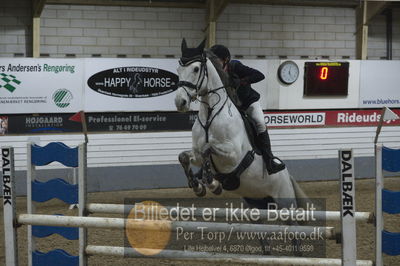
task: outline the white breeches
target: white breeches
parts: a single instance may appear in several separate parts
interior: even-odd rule
[[[264,118],[264,114],[260,105],[259,101],[258,101],[251,104],[246,111],[246,114],[250,116],[255,122],[256,123],[257,133],[261,133],[265,131],[266,131],[266,126]]]

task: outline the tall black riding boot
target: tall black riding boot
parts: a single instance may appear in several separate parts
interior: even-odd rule
[[[285,169],[285,164],[278,158],[272,155],[271,146],[269,135],[267,130],[257,135],[260,145],[261,143],[262,154],[267,170],[269,174],[273,174]]]

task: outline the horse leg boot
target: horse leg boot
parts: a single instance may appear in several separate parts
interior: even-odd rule
[[[188,179],[188,186],[193,189],[194,193],[199,197],[201,197],[205,196],[206,192],[206,190],[205,186],[201,183],[200,183],[198,178],[198,174],[194,175],[192,170],[190,166],[190,151],[184,151],[179,154],[179,160],[184,170],[185,174]]]
[[[270,175],[278,172],[284,169],[285,169],[285,165],[279,158],[275,157],[272,153],[270,140],[269,135],[267,130],[264,131],[258,134],[258,139],[261,146],[262,154],[267,170]]]
[[[202,155],[203,159],[203,164],[201,169],[200,169],[202,177],[203,184],[207,184],[206,185],[213,194],[220,195],[222,192],[222,185],[215,179],[211,169],[212,168],[211,157],[212,150],[213,149],[209,148],[204,151]]]

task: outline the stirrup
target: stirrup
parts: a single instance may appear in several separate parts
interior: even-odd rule
[[[286,167],[282,160],[281,160],[277,157],[273,156],[275,157],[272,157],[267,165],[267,170],[269,175],[274,174],[281,171],[285,169]],[[280,162],[279,164],[274,161],[277,160]]]

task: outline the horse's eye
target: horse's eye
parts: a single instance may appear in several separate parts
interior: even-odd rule
[[[195,71],[196,73],[199,71],[199,67],[196,66],[194,69],[194,73]]]

